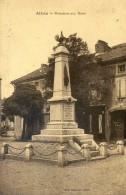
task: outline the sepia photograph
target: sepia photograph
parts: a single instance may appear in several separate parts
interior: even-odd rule
[[[0,195],[108,195],[124,195],[126,192],[126,169],[125,165],[126,161],[126,24],[126,0],[120,0],[52,0],[0,0]]]

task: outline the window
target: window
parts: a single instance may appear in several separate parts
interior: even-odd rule
[[[118,68],[118,73],[124,73],[126,69],[126,67],[124,63],[123,65],[119,65]]]
[[[126,79],[121,79],[117,81],[117,97],[120,98],[125,98],[126,96]]]

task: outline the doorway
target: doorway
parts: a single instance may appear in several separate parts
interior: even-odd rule
[[[126,139],[126,111],[124,110],[118,110],[120,111],[115,111],[112,113],[111,114],[111,140],[115,141],[119,140]]]
[[[89,122],[89,126],[90,134],[91,132],[94,136],[95,141],[104,141],[105,139],[105,107],[104,105],[102,106],[92,106],[90,107]]]

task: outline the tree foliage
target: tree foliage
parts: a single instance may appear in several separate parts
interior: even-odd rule
[[[76,33],[69,35],[69,37],[63,37],[63,45],[67,48],[70,53],[70,56],[68,56],[72,59],[76,59],[78,56],[87,55],[89,54],[89,52],[88,48],[87,43],[82,40],[82,38],[78,37],[77,38],[77,33]],[[49,56],[48,61],[50,65],[54,64],[54,57],[50,57]],[[56,34],[55,38],[57,42],[60,39],[58,34],[57,36]],[[57,45],[53,47],[54,52],[59,45],[59,43],[57,43]],[[63,36],[62,33],[61,35]]]
[[[82,40],[82,38],[78,37],[77,38],[77,33],[69,35],[69,37],[68,38],[64,37],[62,33],[61,32],[61,36],[59,39],[59,35],[56,35],[55,38],[58,42],[61,38],[63,39],[62,44],[67,48],[70,53],[70,57],[75,58],[79,56],[85,55],[89,54],[88,47],[87,48],[87,43]],[[58,45],[54,47],[53,50],[55,50],[56,49]]]
[[[28,84],[19,84],[16,88],[12,96],[11,96],[4,101],[4,112],[7,116],[18,115],[24,118],[25,124],[27,127],[27,128],[25,127],[24,131],[26,130],[27,133],[28,124],[29,124],[29,126],[33,124],[33,121],[39,119],[37,118],[41,118],[41,114],[43,106],[44,101],[43,100],[42,95],[40,91],[36,90],[35,86]],[[30,137],[32,133],[30,129],[29,135]],[[29,128],[32,129],[32,128],[33,127]]]
[[[8,116],[13,115],[19,115],[23,117],[27,116],[29,115],[30,117],[35,116],[40,114],[42,109],[43,103],[43,99],[40,91],[36,90],[35,86],[28,84],[19,84],[16,88],[16,89],[13,94],[13,95],[8,98],[4,101],[4,111]]]

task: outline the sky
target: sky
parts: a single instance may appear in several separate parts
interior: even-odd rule
[[[40,68],[41,64],[47,63],[49,57],[53,52],[52,48],[57,44],[55,40],[55,35],[59,34],[62,30],[65,37],[69,36],[71,34],[77,33],[77,36],[82,38],[83,40],[87,42],[88,46],[90,52],[94,52],[95,45],[98,40],[103,40],[107,42],[109,46],[113,46],[122,43],[126,43],[126,0],[69,0],[23,0],[0,0],[0,76],[2,79],[2,97],[9,97],[13,92],[13,87],[10,82],[35,70]],[[68,14],[61,15],[63,12]]]

